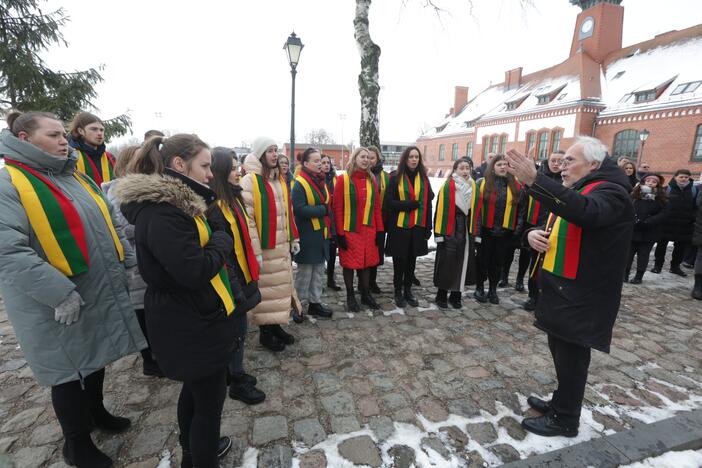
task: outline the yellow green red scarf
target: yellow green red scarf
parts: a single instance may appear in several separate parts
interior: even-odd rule
[[[79,155],[77,163],[77,170],[89,177],[100,187],[103,182],[107,182],[114,179],[114,175],[113,170],[115,161],[111,154],[106,151],[103,153],[100,159],[100,167],[98,168],[89,156],[79,150],[76,150]]]
[[[275,248],[276,242],[275,236],[277,231],[277,213],[275,196],[270,183],[259,174],[252,174],[254,210],[254,217],[262,249],[271,249]],[[288,241],[299,238],[296,226],[292,217],[292,209],[288,185],[282,177],[279,180],[284,200],[285,218]]]
[[[539,201],[535,199],[531,196],[529,196],[528,208],[527,215],[527,222],[534,226],[538,223],[538,219],[541,208],[541,205]]]
[[[242,271],[247,284],[251,282],[259,280],[259,267],[254,253],[249,234],[248,227],[248,216],[245,209],[239,200],[235,199],[234,206],[230,206],[224,200],[218,200],[217,203],[230,227],[233,236],[234,246],[234,251],[238,265]]]
[[[579,263],[582,234],[582,228],[562,218],[551,213],[548,218],[546,231],[549,232],[549,246],[544,256],[542,269],[555,275],[569,279],[576,279]],[[594,188],[603,183],[603,181],[598,181],[585,186],[578,191],[583,195],[590,193]]]
[[[382,208],[384,201],[385,195],[388,183],[389,183],[389,177],[386,171],[381,170],[379,180],[380,178],[379,191],[380,205]]]
[[[428,197],[427,182],[422,174],[416,174],[414,184],[411,183],[407,174],[403,174],[398,183],[398,187],[399,197],[401,201],[414,200],[419,202],[419,207],[411,212],[401,211],[398,216],[397,227],[404,228],[412,228],[417,225],[424,227],[426,226],[426,219],[428,211]]]
[[[348,173],[344,173],[343,175],[338,177],[335,186],[335,194],[338,189],[343,196],[343,228],[345,232],[358,232],[358,207],[359,201],[357,192],[355,186]],[[365,180],[366,192],[366,197],[361,217],[361,223],[367,226],[371,226],[373,222],[373,211],[376,201],[377,193],[371,174],[366,174]],[[337,186],[341,183],[341,187]]]
[[[330,195],[328,190],[326,184],[322,184],[324,192],[319,189],[318,184],[314,182],[308,174],[303,169],[295,179],[297,183],[300,183],[305,192],[308,205],[313,206],[325,205],[327,208],[327,212],[329,212]],[[311,218],[311,223],[314,231],[318,231],[323,228],[324,239],[329,239],[329,229],[331,222],[329,217],[326,215],[322,217]]]
[[[209,282],[221,300],[226,311],[226,315],[230,315],[235,310],[236,306],[225,266]],[[197,228],[200,246],[204,248],[209,241],[212,231],[205,217],[203,215],[194,217]]]
[[[72,201],[68,199],[58,187],[37,171],[21,163],[5,158],[6,167],[13,185],[17,190],[30,224],[50,264],[69,277],[86,272],[90,264],[85,229],[84,225]],[[83,174],[74,171],[73,175],[94,201],[99,209],[111,234],[119,260],[124,261],[124,250],[113,225],[103,193],[92,180]]]
[[[495,217],[497,198],[497,191],[493,190],[486,202],[484,194],[485,184],[485,179],[483,178],[477,184],[478,189],[473,192],[473,200],[471,212],[471,218],[470,233],[476,232],[477,224],[479,221],[486,228],[493,228],[496,222]],[[517,203],[513,203],[514,197],[518,194],[514,194],[509,184],[507,186],[507,195],[503,217],[501,221],[498,221],[503,229],[510,230],[514,230],[516,226],[517,216]],[[517,190],[521,190],[521,184],[515,180],[517,186]]]

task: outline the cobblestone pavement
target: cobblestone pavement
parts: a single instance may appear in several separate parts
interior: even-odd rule
[[[641,286],[626,285],[610,356],[594,351],[579,437],[547,439],[524,433],[518,423],[527,412],[526,397],[532,393],[547,396],[556,381],[544,334],[532,326],[532,315],[519,307],[527,295],[509,288],[501,291],[501,305],[479,305],[466,296],[462,310],[439,311],[433,303],[431,256],[418,262],[420,307],[399,311],[391,302],[391,266],[387,263],[379,273],[383,311],[349,314],[344,311],[344,295],[326,292],[326,301],[335,311],[335,318],[288,325],[298,342],[277,355],[261,349],[255,329],[249,334],[246,361],[247,371],[256,375],[269,398],[261,405],[250,407],[227,398],[221,432],[234,438],[234,445],[222,466],[285,467],[295,463],[302,467],[347,466],[468,466],[495,465],[661,419],[702,405],[702,314],[700,304],[690,298],[691,279],[647,273]],[[139,467],[178,466],[180,455],[177,440],[176,407],[179,384],[142,375],[140,357],[130,356],[107,368],[106,404],[113,412],[131,417],[134,425],[128,433],[116,436],[93,434],[99,446],[115,459],[117,466]],[[6,452],[20,467],[40,466],[63,467],[60,451],[62,437],[52,409],[48,389],[37,386],[25,362],[4,311],[0,309],[0,453]]]

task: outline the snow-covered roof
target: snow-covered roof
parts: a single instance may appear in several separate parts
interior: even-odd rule
[[[697,104],[702,102],[702,86],[693,86],[687,87],[691,92],[684,92],[683,84],[702,81],[702,67],[700,60],[702,56],[702,28],[696,27],[679,33],[688,32],[687,37],[671,37],[673,42],[663,42],[660,37],[654,47],[648,48],[633,46],[623,50],[607,64],[602,85],[602,99],[607,108],[599,114],[605,116],[645,111],[671,107],[678,107],[682,104]],[[636,102],[635,93],[654,90],[659,90],[656,99],[645,102]]]

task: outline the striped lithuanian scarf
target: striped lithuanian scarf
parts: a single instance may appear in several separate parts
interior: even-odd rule
[[[497,192],[493,191],[486,202],[484,194],[485,186],[485,179],[483,178],[477,182],[477,190],[473,192],[473,200],[471,212],[471,218],[470,233],[476,232],[477,224],[479,221],[485,227],[490,229],[494,227],[495,223],[495,215],[497,199]],[[507,188],[507,197],[502,221],[498,221],[503,229],[510,230],[514,230],[516,226],[517,216],[517,203],[513,203],[515,195],[508,183]],[[515,180],[517,190],[521,190],[521,184]]]
[[[564,219],[551,213],[548,218],[546,230],[549,234],[549,247],[545,254],[542,269],[554,275],[569,279],[575,279],[577,274],[579,263],[582,234],[582,228],[574,224],[568,222]],[[590,193],[594,188],[604,182],[600,181],[585,186],[578,191],[583,195]]]
[[[222,268],[209,282],[221,300],[228,316],[232,314],[236,306],[231,288],[231,285],[225,267]],[[204,248],[208,243],[212,233],[211,229],[205,217],[201,215],[193,218],[197,227],[200,245]]]
[[[13,186],[17,189],[21,203],[27,215],[28,220],[50,264],[69,277],[86,272],[90,264],[84,224],[73,202],[53,183],[37,171],[21,163],[5,158],[6,168],[10,176]],[[92,180],[83,174],[74,171],[73,175],[94,201],[103,217],[113,240],[119,261],[124,261],[124,250],[113,225],[103,193]]]
[[[353,182],[347,172],[338,177],[335,185],[334,192],[343,194],[343,230],[346,232],[358,232],[358,212],[357,207],[359,202],[358,195]],[[373,221],[373,213],[376,201],[377,193],[373,179],[368,173],[365,179],[366,193],[366,197],[363,209],[361,223],[367,226],[371,226]]]
[[[426,220],[428,209],[428,197],[427,182],[422,174],[416,174],[414,184],[411,183],[407,174],[403,174],[398,183],[398,187],[399,197],[401,201],[414,200],[419,202],[419,207],[411,212],[402,211],[398,214],[397,227],[404,228],[412,228],[417,225],[424,227],[426,226]]]
[[[384,200],[387,188],[389,181],[389,177],[387,173],[382,169],[379,175],[380,182],[379,187],[380,206],[383,207]]]
[[[235,198],[234,206],[229,206],[224,200],[218,200],[217,203],[230,227],[234,243],[234,251],[238,265],[242,271],[247,284],[251,282],[259,280],[259,266],[254,253],[249,234],[248,227],[248,216],[243,206],[239,200]]]
[[[330,195],[328,190],[326,184],[322,184],[324,192],[319,189],[318,184],[314,182],[308,174],[303,169],[296,178],[297,183],[300,183],[305,192],[308,205],[313,206],[325,205],[327,208],[327,212],[329,212]],[[326,215],[322,217],[312,218],[311,219],[312,226],[314,231],[318,231],[323,228],[324,239],[329,239],[329,228],[331,224],[330,217]]]
[[[530,196],[529,196],[527,216],[527,222],[533,226],[536,226],[538,222],[538,219],[541,208],[541,203],[537,200]]]
[[[434,223],[434,231],[436,236],[449,236],[453,235],[455,228],[455,222],[456,204],[455,200],[456,194],[456,187],[454,177],[450,177],[441,188],[438,195],[437,205]],[[472,194],[474,195],[476,191],[475,186],[475,182],[472,178],[469,183],[472,185]]]
[[[89,156],[79,150],[76,150],[79,155],[77,163],[77,170],[91,178],[100,188],[103,182],[109,182],[115,178],[113,171],[115,161],[112,155],[106,151],[102,155],[100,159],[100,167],[98,168]]]
[[[276,242],[275,236],[277,231],[277,213],[275,196],[270,183],[259,174],[252,174],[254,210],[254,216],[262,249],[271,249],[275,248]],[[283,204],[285,211],[285,218],[288,241],[299,238],[296,226],[292,217],[292,210],[289,189],[283,177],[279,179],[284,200]]]

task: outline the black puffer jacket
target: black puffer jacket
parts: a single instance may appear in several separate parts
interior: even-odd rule
[[[662,227],[661,238],[669,241],[690,242],[692,237],[695,214],[695,209],[692,190],[693,185],[691,181],[684,187],[680,188],[674,178],[669,183],[667,191],[666,189],[668,199],[667,208],[668,215],[665,222]]]
[[[569,279],[541,270],[538,277],[539,299],[536,311],[536,326],[550,334],[572,343],[609,352],[613,327],[620,305],[623,278],[632,236],[634,221],[634,210],[630,196],[628,179],[614,161],[608,158],[597,169],[580,180],[570,189],[542,174],[538,175],[536,181],[530,188],[530,194],[542,202],[545,208],[582,229],[576,278]],[[586,195],[578,194],[579,189],[597,181],[603,181]]]
[[[638,242],[656,242],[660,237],[660,233],[661,227],[667,216],[667,211],[664,204],[657,200],[645,199],[636,199],[633,201],[635,212],[635,225],[632,240]]]
[[[235,321],[226,314],[221,300],[210,283],[211,279],[220,272],[231,252],[233,243],[232,238],[222,231],[213,232],[208,244],[201,248],[195,217],[204,214],[208,203],[214,201],[214,193],[208,188],[174,172],[168,170],[166,175],[130,175],[123,178],[115,189],[124,217],[135,226],[135,240],[139,270],[148,287],[145,296],[146,323],[151,347],[165,375],[171,379],[184,381],[205,377],[225,368],[231,357],[235,336]]]

